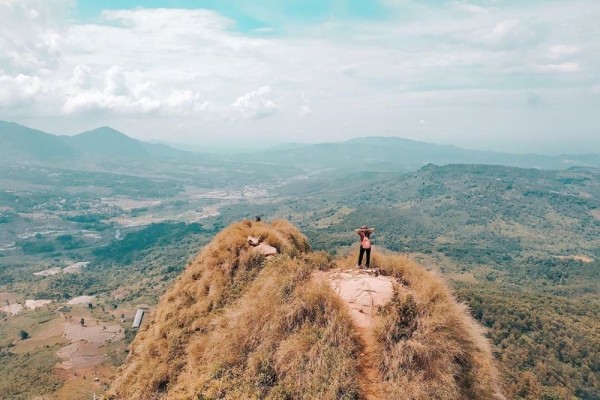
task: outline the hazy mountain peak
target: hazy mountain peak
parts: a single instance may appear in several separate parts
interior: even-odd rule
[[[100,137],[108,139],[109,138],[116,138],[127,139],[137,141],[137,140],[132,138],[121,132],[109,126],[103,126],[98,128],[83,132],[76,135],[73,137]]]

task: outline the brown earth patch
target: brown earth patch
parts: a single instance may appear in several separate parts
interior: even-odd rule
[[[462,273],[445,273],[444,276],[445,276],[449,279],[456,282],[462,282],[472,284],[477,284],[478,282],[475,276],[472,272],[466,272]]]
[[[571,260],[580,261],[584,263],[590,263],[594,261],[593,259],[587,256],[583,255],[571,255],[567,256],[553,256],[556,258],[562,260]]]
[[[57,368],[68,370],[75,370],[92,367],[101,363],[104,359],[104,353],[101,349],[104,345],[110,342],[123,339],[124,335],[121,326],[117,325],[103,325],[92,322],[90,326],[67,322],[64,325],[64,337],[72,342],[70,344],[60,349],[56,354],[63,360]]]

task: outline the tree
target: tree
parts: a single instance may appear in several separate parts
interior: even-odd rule
[[[20,330],[19,335],[21,339],[21,340],[25,340],[29,338],[29,333],[24,330]]]

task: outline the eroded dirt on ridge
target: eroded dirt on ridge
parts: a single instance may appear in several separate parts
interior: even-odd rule
[[[361,380],[361,389],[365,399],[370,400],[383,399],[381,388],[381,379],[378,368],[375,364],[374,349],[375,349],[374,338],[371,330],[377,317],[378,308],[386,304],[392,299],[394,291],[393,281],[390,277],[379,276],[372,270],[360,270],[356,269],[344,270],[335,269],[330,271],[317,273],[319,279],[325,278],[335,292],[345,303],[360,335],[363,345],[360,363],[362,373]]]

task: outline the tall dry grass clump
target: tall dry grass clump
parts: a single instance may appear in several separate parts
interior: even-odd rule
[[[380,270],[380,274],[391,277],[394,283],[394,296],[390,303],[380,309],[373,332],[374,356],[381,376],[384,398],[410,400],[468,400],[500,399],[498,374],[489,343],[485,337],[483,329],[471,316],[466,306],[457,302],[446,284],[437,276],[421,267],[405,256],[392,254],[377,254],[373,257],[372,266]],[[350,266],[355,262],[353,255],[339,261],[339,265]]]
[[[131,347],[131,355],[113,385],[110,397],[117,399],[210,399],[214,398],[237,399],[267,398],[274,399],[312,398],[317,399],[358,399],[356,359],[360,345],[343,305],[326,284],[313,282],[310,278],[311,272],[318,265],[324,266],[330,263],[326,255],[317,253],[306,254],[309,248],[306,238],[287,222],[278,220],[271,224],[244,221],[225,229],[189,265],[181,277],[163,297],[151,319],[138,334]],[[249,235],[263,237],[265,242],[277,248],[281,254],[267,260],[247,246],[246,240]]]

